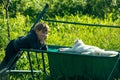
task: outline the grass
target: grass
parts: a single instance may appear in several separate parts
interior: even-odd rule
[[[119,45],[120,39],[120,29],[116,28],[105,28],[94,26],[94,27],[79,25],[68,24],[58,23],[53,23],[45,22],[50,26],[50,30],[49,35],[47,40],[47,44],[54,45],[67,46],[71,46],[73,45],[75,40],[78,38],[82,40],[83,40],[84,43],[90,45],[97,46],[103,49],[112,50],[120,50],[120,43]],[[62,18],[57,16],[56,17],[55,19],[58,20],[66,21],[77,22],[93,24],[97,24],[114,25],[119,25],[119,20],[117,20],[113,22],[109,16],[108,19],[106,19],[102,20],[98,18],[93,18],[86,15],[84,16],[75,15],[77,16],[70,15],[72,16],[66,16]],[[20,20],[25,20],[21,17],[17,17],[17,19],[15,19],[16,23],[14,23],[14,18],[12,22],[11,20],[11,25],[16,25],[19,27],[17,28],[14,26],[12,26],[12,30],[11,34],[13,35],[11,39],[13,39],[19,36],[19,34],[21,34],[23,35],[29,31],[31,23],[27,23],[27,25],[26,26],[24,22],[20,22],[18,18],[20,18]],[[26,52],[25,54],[23,54],[21,58],[18,62],[17,65],[17,69],[30,69],[27,59],[28,59]],[[35,54],[31,54],[34,66],[33,65],[34,69],[38,69],[37,68],[36,64],[37,65],[35,57]],[[4,55],[4,50],[2,50],[0,56],[0,61],[1,61]],[[41,64],[42,64],[41,60],[41,56],[39,56],[39,61],[41,62],[40,64],[40,68],[42,68]],[[49,72],[49,65],[46,63],[47,67],[47,72]],[[13,76],[12,75],[11,80],[14,80],[15,77]],[[29,76],[23,76],[28,79],[31,77]],[[40,76],[44,76],[44,74],[42,72]],[[22,28],[24,28],[23,33],[21,32]],[[47,56],[45,57],[47,61],[45,61],[48,62],[47,58]],[[21,78],[20,76],[18,80]],[[44,22],[43,20],[42,22]],[[25,78],[24,80],[26,80]],[[12,24],[13,23],[15,24]],[[17,35],[14,35],[15,34]]]
[[[120,30],[117,28],[106,28],[94,26],[94,27],[78,25],[69,24],[53,23],[49,23],[51,30],[49,34],[47,42],[49,43],[47,44],[50,44],[61,45],[66,46],[64,45],[69,46],[67,45],[72,46],[74,42],[77,38],[81,39],[87,44],[97,46],[101,48],[106,49],[119,50],[120,44],[119,46],[120,38],[119,39]],[[101,24],[110,25],[117,25],[117,20],[116,22],[112,22],[112,23],[107,20],[105,20],[101,21],[101,20],[97,18],[93,19],[91,17],[85,16],[80,17],[76,16],[64,16],[66,17],[62,18],[57,17],[56,19],[58,20],[69,21],[85,23]]]

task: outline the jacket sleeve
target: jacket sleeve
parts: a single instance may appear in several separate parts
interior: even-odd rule
[[[40,41],[37,40],[36,37],[30,36],[31,37],[27,37],[25,42],[27,42],[28,48],[34,49],[47,50],[47,45],[45,44],[41,44]]]
[[[31,48],[36,49],[47,50],[47,48],[46,44],[41,44],[37,37],[37,36],[34,32],[30,32],[33,34],[26,37],[30,38],[28,39],[28,43],[30,47]]]
[[[27,36],[21,37],[15,40],[15,44],[18,49],[22,48],[31,49],[38,49],[47,50],[47,46],[45,45],[43,45],[39,42],[41,41],[38,41],[36,34],[33,32],[29,33]]]
[[[40,49],[43,50],[48,50],[48,46],[46,45],[45,45]]]

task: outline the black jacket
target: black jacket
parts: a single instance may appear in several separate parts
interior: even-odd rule
[[[33,31],[33,30],[29,32],[28,35],[24,36],[25,37],[20,37],[14,40],[11,40],[7,46],[5,50],[5,56],[3,60],[0,65],[0,70],[7,66],[8,66],[9,62],[13,56],[14,57],[15,57],[20,49],[20,48],[31,49],[36,49],[47,50],[47,48],[45,44],[44,45],[40,43],[40,42],[37,37],[36,33]],[[18,58],[18,56],[15,61],[12,63],[11,62],[11,67],[10,65],[9,70],[13,65],[14,67],[14,65],[16,62]]]
[[[16,50],[19,50],[20,48],[31,49],[38,49],[47,50],[47,48],[45,44],[41,44],[37,37],[36,33],[33,31],[33,30],[29,32],[28,35],[27,35],[23,37],[19,37],[18,39],[14,40],[14,46]]]
[[[32,30],[32,31],[29,32],[28,35],[24,36],[25,37],[20,37],[14,40],[11,40],[9,44],[7,46],[5,50],[5,53],[7,58],[5,58],[9,60],[7,60],[8,62],[11,58],[12,57],[16,55],[20,49],[20,48],[29,49],[36,49],[43,50],[47,50],[47,47],[44,43],[44,45],[40,43],[40,42],[37,37],[36,33]]]

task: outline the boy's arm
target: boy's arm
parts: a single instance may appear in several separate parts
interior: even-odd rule
[[[46,45],[45,45],[40,49],[43,50],[48,50],[48,46]]]

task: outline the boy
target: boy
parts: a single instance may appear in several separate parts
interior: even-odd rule
[[[0,65],[0,70],[4,68],[8,65],[9,62],[12,57],[15,57],[20,50],[20,48],[30,49],[34,49],[47,50],[47,47],[45,43],[49,30],[49,26],[43,23],[38,23],[40,24],[36,24],[36,25],[26,36],[17,38],[17,39],[10,41],[10,42],[7,46],[5,50],[5,56],[3,60]],[[15,66],[12,65],[14,64],[12,64],[9,69],[10,69]],[[13,62],[16,63],[16,62],[17,61]]]

